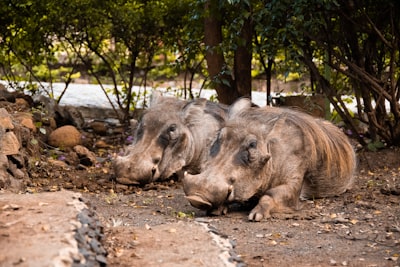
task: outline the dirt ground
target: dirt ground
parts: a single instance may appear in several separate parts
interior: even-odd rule
[[[37,178],[33,179],[27,191],[33,193],[48,191],[57,191],[63,188],[81,193],[83,199],[89,208],[95,212],[104,228],[103,244],[107,252],[107,266],[214,266],[207,261],[193,262],[191,257],[197,253],[204,253],[195,246],[196,241],[206,247],[216,241],[197,237],[197,228],[190,228],[199,223],[208,226],[207,230],[227,240],[233,248],[228,257],[232,264],[238,266],[400,266],[400,148],[390,148],[376,152],[358,152],[359,168],[354,188],[339,197],[304,201],[304,208],[298,214],[277,217],[260,222],[249,222],[247,218],[248,210],[236,206],[225,216],[209,217],[204,212],[191,207],[186,199],[179,181],[170,181],[151,185],[141,188],[115,184],[112,178],[111,159],[104,151],[97,151],[101,164],[83,170],[79,170],[50,162],[43,162],[37,169]]]
[[[143,189],[135,188],[132,193],[125,194],[108,192],[88,193],[84,195],[100,217],[106,227],[107,236],[105,243],[109,253],[108,257],[110,266],[134,266],[142,261],[135,255],[138,250],[145,250],[152,254],[158,252],[153,243],[139,242],[137,246],[132,240],[151,239],[151,235],[140,233],[137,229],[149,229],[156,226],[174,224],[180,221],[191,221],[202,220],[212,226],[219,234],[228,238],[234,245],[234,250],[246,266],[399,266],[400,246],[400,154],[398,149],[389,149],[378,153],[366,152],[359,153],[360,166],[354,189],[337,198],[321,199],[305,202],[303,212],[287,218],[275,218],[258,223],[246,220],[248,211],[237,208],[226,216],[216,217],[207,217],[205,213],[191,207],[185,199],[179,183],[168,183]],[[190,241],[190,236],[178,238],[182,243]],[[164,240],[163,231],[156,236],[160,240]],[[176,256],[177,265],[182,260]],[[182,266],[186,266],[183,261]]]

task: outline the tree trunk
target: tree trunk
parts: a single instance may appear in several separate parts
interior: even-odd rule
[[[222,27],[220,17],[220,12],[218,8],[218,0],[207,0],[205,4],[204,32],[204,41],[207,48],[206,57],[208,72],[216,91],[217,91],[218,99],[221,103],[230,104],[240,96],[235,87],[233,79],[228,70],[223,53],[221,49],[222,37]]]
[[[235,53],[234,64],[234,73],[236,89],[240,96],[245,96],[251,98],[251,71],[252,49],[252,26],[250,18],[247,18],[244,23],[240,33],[240,37],[241,41]]]
[[[274,60],[271,58],[268,59],[267,67],[265,68],[266,74],[266,90],[267,102],[267,106],[271,105],[272,103],[271,89],[272,72],[272,68]]]

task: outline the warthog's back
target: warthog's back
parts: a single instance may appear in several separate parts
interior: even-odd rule
[[[242,203],[251,200],[258,200],[258,204],[249,212],[249,220],[258,221],[270,217],[271,213],[288,212],[298,207],[299,197],[311,198],[333,196],[342,193],[351,186],[353,175],[356,165],[355,153],[347,138],[341,130],[329,122],[315,118],[307,114],[291,109],[266,107],[262,108],[251,107],[250,101],[246,99],[240,99],[229,108],[228,119],[216,136],[210,149],[210,159],[201,173],[197,175],[186,175],[183,181],[184,190],[188,200],[193,206],[204,209],[213,214],[226,214],[229,204],[236,202]]]
[[[293,136],[285,136],[293,144],[296,140],[303,143],[303,148],[299,153],[303,153],[302,158],[307,159],[303,162],[309,166],[304,177],[303,187],[301,193],[301,198],[311,198],[326,197],[338,195],[344,192],[351,187],[356,166],[356,158],[354,150],[347,137],[340,129],[328,121],[315,118],[307,114],[292,109],[267,107],[262,109],[264,110],[264,116],[260,117],[260,111],[253,109],[240,119],[251,121],[254,123],[272,124],[277,125],[280,120],[280,126],[271,130],[271,135],[284,135],[293,134]],[[287,131],[288,127],[295,127],[299,130],[295,132]],[[277,152],[285,155],[286,150]],[[285,163],[290,165],[290,162]]]

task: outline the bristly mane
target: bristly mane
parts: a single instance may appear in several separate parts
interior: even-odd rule
[[[355,153],[346,136],[338,127],[327,121],[313,117],[310,115],[290,109],[283,109],[286,122],[296,126],[300,129],[303,134],[304,141],[309,147],[311,151],[309,160],[310,164],[309,172],[306,175],[302,192],[303,197],[323,197],[341,194],[349,188],[353,182],[353,178],[356,167],[356,160]]]
[[[301,131],[304,144],[309,148],[308,162],[308,171],[305,176],[302,192],[302,197],[310,198],[315,197],[324,197],[338,195],[344,192],[351,187],[356,166],[356,159],[353,147],[350,144],[346,135],[337,127],[331,123],[322,119],[318,119],[310,115],[291,108],[264,107],[263,110],[277,119],[271,119],[275,122],[269,121],[273,124],[283,124],[283,127],[291,125],[297,128]],[[256,121],[259,114],[256,108],[250,108],[250,112],[241,113],[247,118],[241,118],[250,121]],[[239,113],[237,117],[242,117]]]

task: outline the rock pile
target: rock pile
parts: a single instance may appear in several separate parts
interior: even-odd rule
[[[27,185],[31,184],[31,178],[42,161],[48,161],[58,166],[66,165],[83,168],[86,166],[92,166],[97,163],[95,154],[86,147],[82,137],[84,120],[77,109],[72,107],[60,107],[55,102],[48,99],[41,98],[38,102],[33,101],[32,98],[20,93],[10,92],[0,84],[0,189],[6,189],[13,192],[17,192],[24,191]]]
[[[29,124],[33,126],[33,121],[29,122],[25,119],[23,124],[18,120],[18,116],[13,116],[4,108],[0,108],[0,188],[6,189],[10,189],[13,191],[19,191],[23,189],[29,176],[26,168],[30,150],[32,154],[37,149],[33,146],[32,139],[33,134],[36,130],[35,126],[31,129],[23,125]]]

